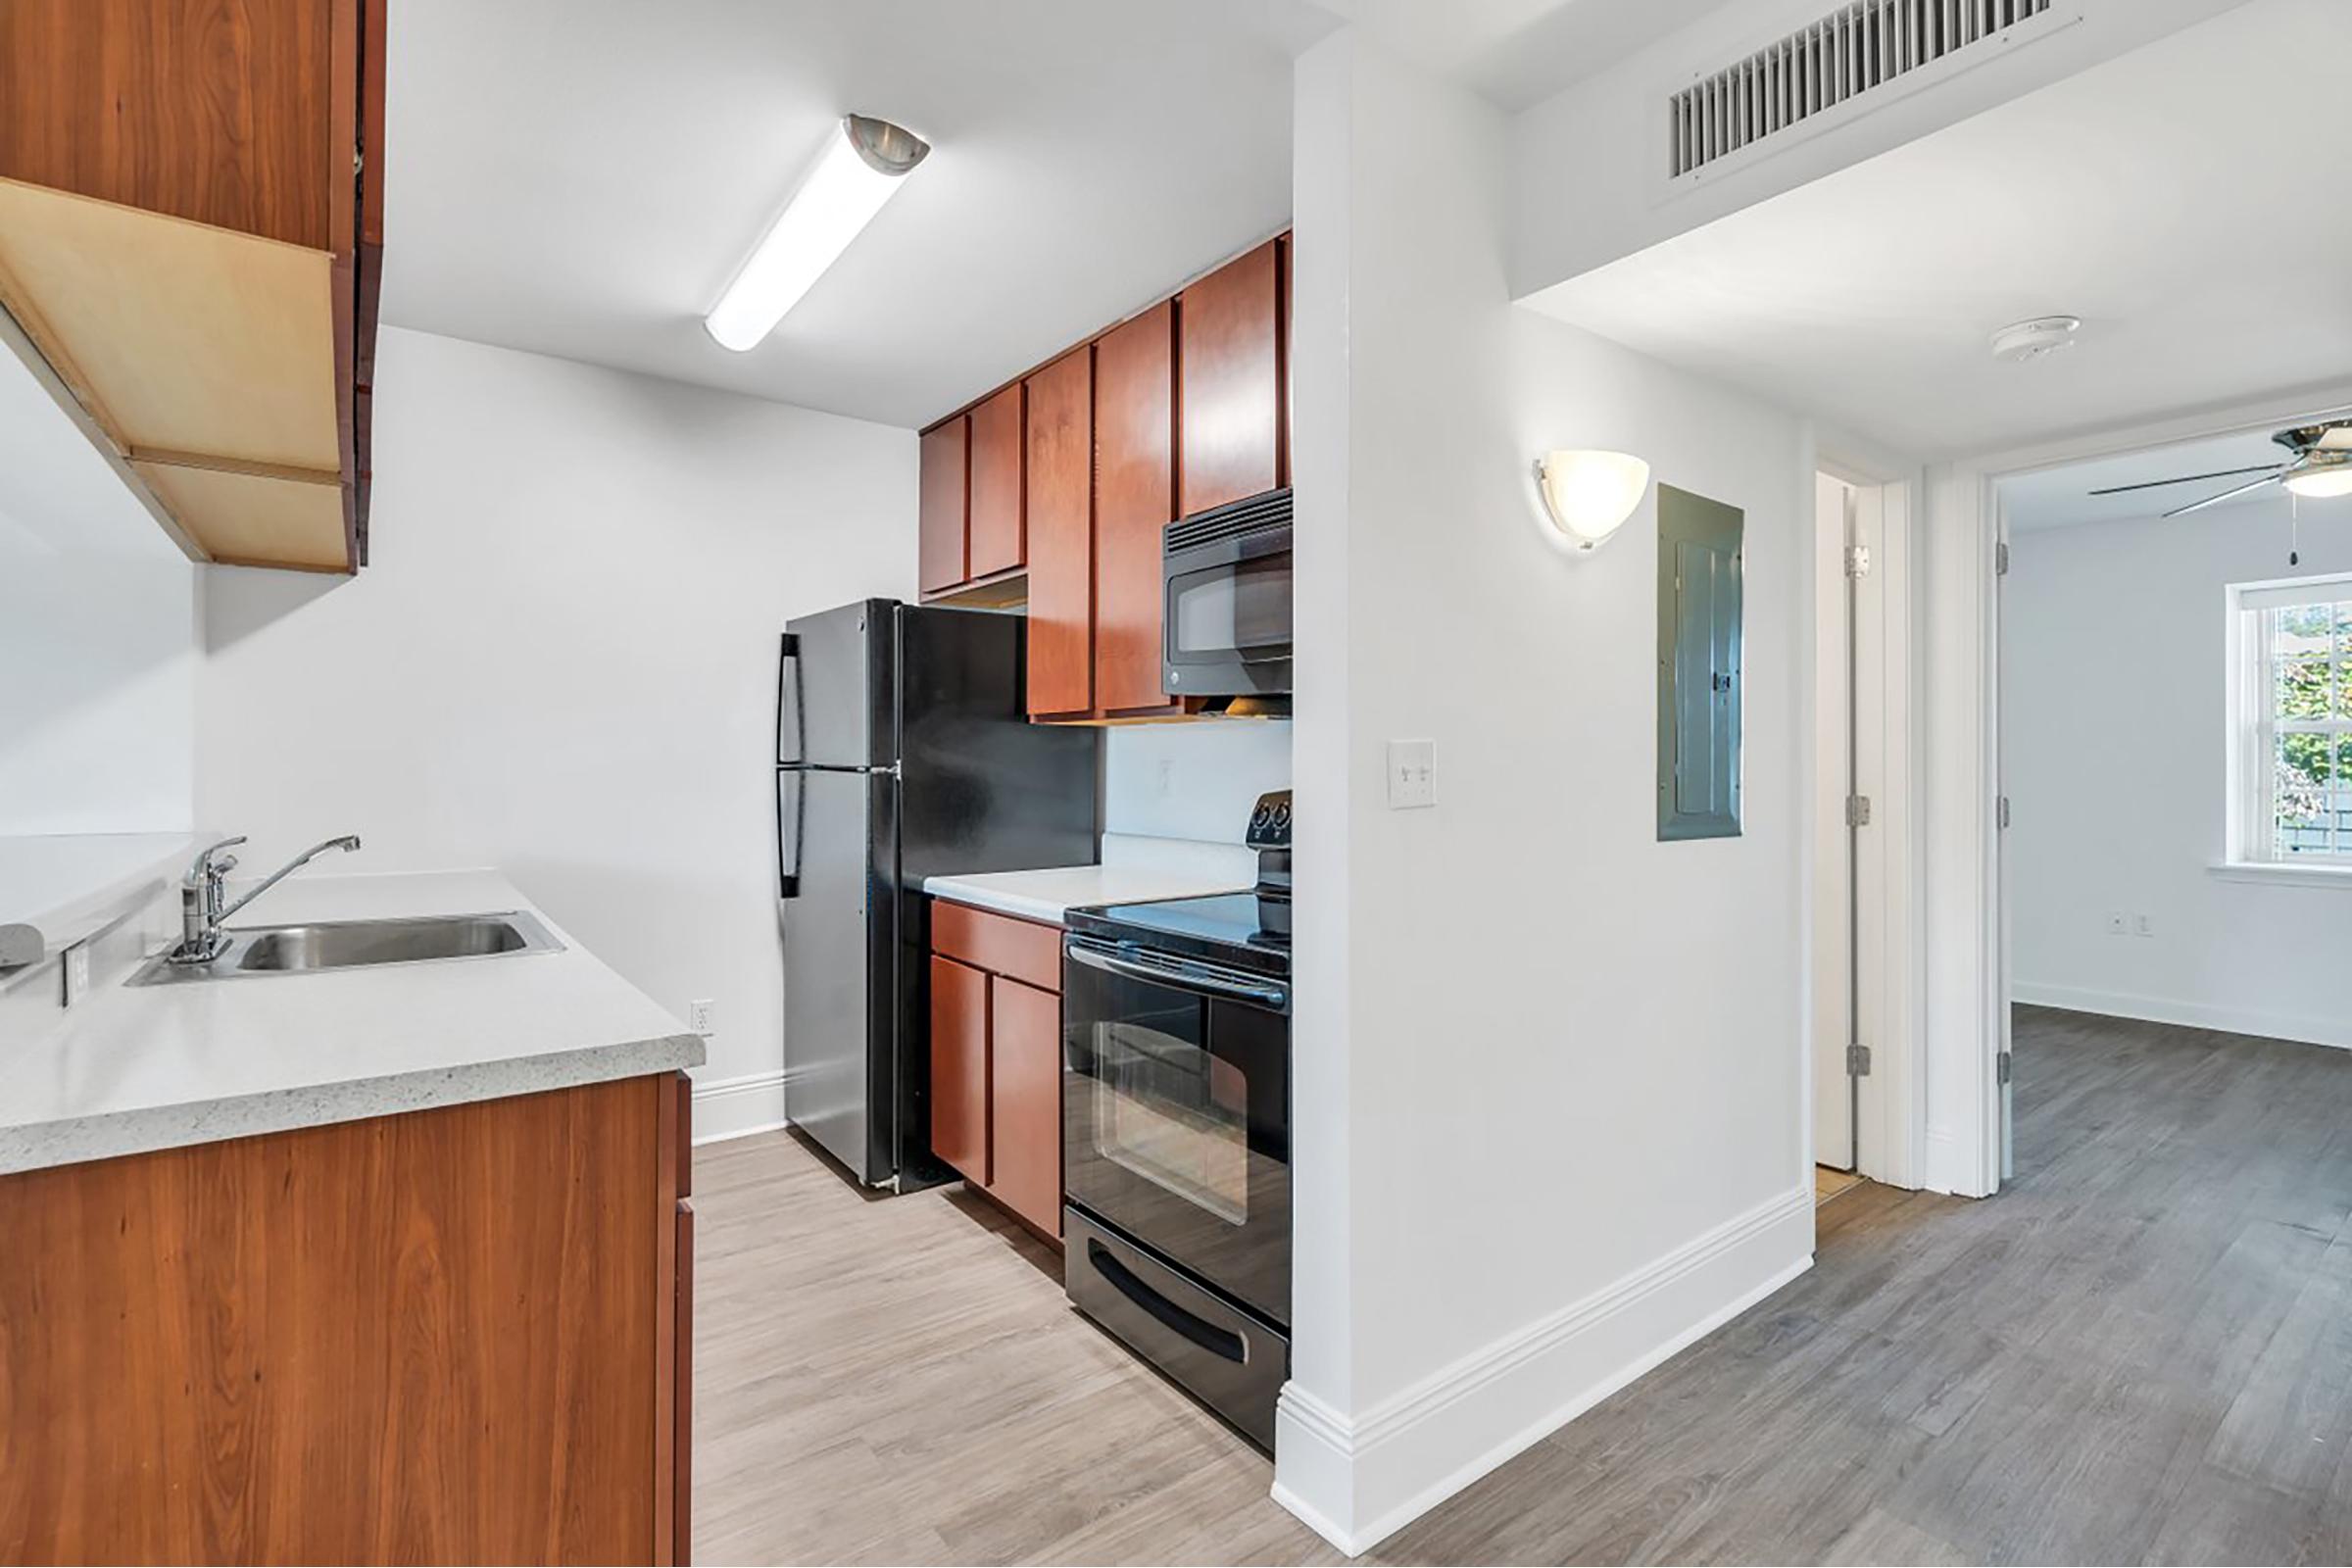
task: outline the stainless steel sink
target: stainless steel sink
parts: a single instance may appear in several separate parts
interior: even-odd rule
[[[455,960],[559,951],[563,945],[530,912],[509,912],[346,921],[227,929],[228,945],[208,963],[178,966],[158,956],[132,976],[129,985],[149,985]]]

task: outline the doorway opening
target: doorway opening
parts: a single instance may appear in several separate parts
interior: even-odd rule
[[[2352,1048],[2352,973],[2339,959],[2352,925],[2352,418],[2305,415],[1998,475],[1992,484],[1997,563],[1992,666],[1997,705],[1999,1006],[1993,1019],[2000,1178],[2044,1167],[2064,1152],[2036,1142],[2034,1102],[2086,1094],[2127,1059],[2134,1066],[2115,1081],[2137,1114],[2158,1115],[2166,1063],[2198,1079],[2202,1117],[2225,1117],[2241,1074],[2294,1072],[2311,1045]],[[2272,1103],[2261,1108],[2273,1142],[2301,1136],[2293,1114]]]

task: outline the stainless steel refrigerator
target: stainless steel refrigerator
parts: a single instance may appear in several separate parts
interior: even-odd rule
[[[777,837],[785,974],[786,1116],[863,1184],[911,1190],[953,1176],[930,1154],[928,1136],[928,876],[1092,863],[1099,849],[1099,731],[1026,721],[1024,618],[1014,614],[869,600],[789,622],[782,639],[777,701]]]

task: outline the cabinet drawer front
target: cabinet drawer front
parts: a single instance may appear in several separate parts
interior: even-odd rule
[[[974,966],[1059,994],[1061,928],[997,914],[940,899],[933,904],[932,951]]]

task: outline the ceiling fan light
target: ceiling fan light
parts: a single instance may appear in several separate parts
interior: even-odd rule
[[[2285,487],[2299,497],[2310,499],[2327,499],[2352,495],[2352,460],[2311,465],[2283,478]]]

